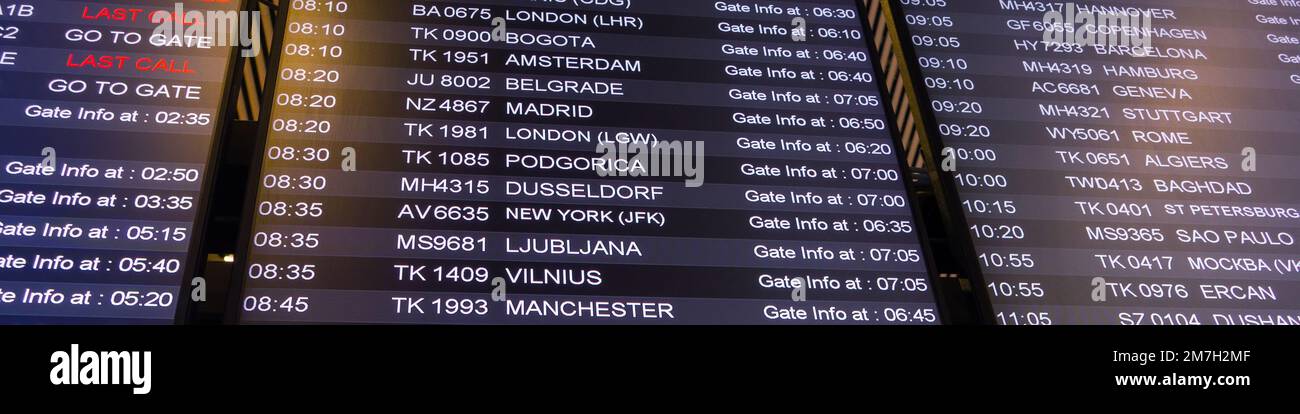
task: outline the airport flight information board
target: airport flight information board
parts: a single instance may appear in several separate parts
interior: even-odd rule
[[[684,0],[534,1],[351,1],[295,0],[290,3],[264,151],[239,303],[243,323],[656,324],[933,324],[939,322],[924,256],[884,109],[858,5],[853,0],[726,2]],[[703,170],[652,169],[638,158],[606,156],[677,145],[703,157]],[[699,165],[686,156],[677,165]]]
[[[191,24],[174,24],[169,31],[159,28],[180,10],[189,12],[195,25],[209,12],[236,12],[238,1],[136,1],[126,2],[41,0],[0,2],[0,161],[0,323],[170,323],[176,318],[183,276],[188,269],[207,168],[217,128],[232,51],[201,30],[185,31]]]
[[[1300,324],[1300,248],[1295,243],[1300,214],[1300,22],[1300,2],[1290,0],[1156,0],[1063,2],[1015,1],[896,0],[915,51],[939,134],[956,164],[955,179],[997,323],[1012,325],[1082,324]],[[1134,40],[1150,38],[1148,47],[1123,47],[1123,43],[1088,44],[1064,29],[1089,27],[1082,15],[1147,16],[1150,25],[1133,18],[1129,24],[1100,23],[1096,32]],[[1045,42],[1044,30],[1064,30],[1074,41]]]

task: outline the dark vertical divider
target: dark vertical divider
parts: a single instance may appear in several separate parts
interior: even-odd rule
[[[246,10],[260,13],[262,54],[242,59],[236,66],[238,74],[230,87],[238,87],[236,100],[226,109],[229,113],[220,151],[222,156],[216,174],[208,214],[208,226],[203,253],[206,258],[204,270],[200,275],[205,279],[207,300],[193,306],[190,321],[199,324],[217,324],[222,322],[227,311],[228,297],[235,273],[230,261],[237,249],[240,229],[244,221],[243,212],[247,195],[246,186],[252,174],[253,162],[259,155],[256,151],[262,98],[271,70],[271,55],[278,53],[278,45],[274,44],[275,35],[278,31],[278,0],[250,0],[245,6]]]
[[[991,307],[983,296],[981,271],[979,267],[955,190],[951,175],[940,170],[934,160],[942,147],[933,132],[938,128],[932,112],[918,103],[930,101],[917,74],[916,53],[905,40],[910,38],[901,11],[889,0],[864,0],[870,13],[867,19],[875,34],[874,40],[881,54],[879,65],[888,78],[881,81],[897,116],[896,120],[903,135],[903,140],[908,159],[914,169],[915,192],[912,199],[921,205],[922,217],[929,225],[927,234],[939,273],[939,279],[936,283],[939,299],[949,311],[952,324],[990,324],[992,319]]]

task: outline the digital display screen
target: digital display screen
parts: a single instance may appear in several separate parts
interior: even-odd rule
[[[290,3],[255,200],[242,268],[241,323],[533,324],[939,324],[924,252],[880,91],[857,1],[710,2],[690,0],[528,1],[305,1]]]
[[[1300,2],[1285,0],[1155,0],[1063,2],[1011,1],[900,0],[902,22],[910,32],[905,41],[913,44],[941,141],[953,150],[939,157],[950,163],[996,322],[1009,325],[1086,324],[1166,324],[1244,325],[1300,323],[1300,248],[1295,244],[1300,221],[1300,54]]]
[[[182,281],[190,268],[197,221],[204,201],[201,197],[222,106],[232,50],[201,26],[213,12],[237,12],[237,1],[69,1],[43,0],[0,2],[0,199],[0,324],[133,324],[171,323],[176,319]],[[186,21],[171,18],[176,15],[192,17]]]

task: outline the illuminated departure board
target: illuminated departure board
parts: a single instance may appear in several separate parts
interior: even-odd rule
[[[0,173],[0,323],[172,323],[177,314],[183,278],[193,267],[195,233],[203,202],[202,197],[233,50],[200,26],[212,13],[237,13],[236,1],[0,1]]]
[[[245,323],[590,324],[928,324],[940,323],[919,234],[882,99],[857,1],[714,2],[686,0],[524,1],[294,1],[289,3],[254,205],[241,271],[240,320]]]
[[[909,30],[906,41],[913,44],[939,137],[951,150],[940,157],[955,167],[955,181],[997,324],[1014,325],[1083,324],[1182,324],[1239,325],[1300,323],[1300,250],[1295,241],[1300,217],[1300,2],[1289,0],[1154,0],[1063,2],[1013,1],[897,0],[899,22]]]

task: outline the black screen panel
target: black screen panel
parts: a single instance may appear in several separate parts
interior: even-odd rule
[[[532,2],[498,1],[317,2],[290,7],[257,191],[239,306],[244,323],[741,324],[789,323],[826,324],[939,323],[925,258],[879,90],[858,4],[853,1],[735,3],[688,1]],[[703,175],[685,171],[635,176],[638,164],[602,156],[631,153],[636,144],[694,145],[703,144]],[[791,31],[796,24],[807,25],[808,36],[798,41]],[[807,287],[806,301],[795,301],[795,285]],[[601,176],[600,167],[629,174]]]

